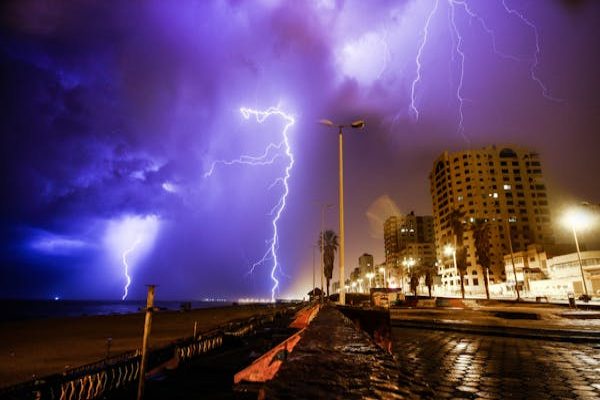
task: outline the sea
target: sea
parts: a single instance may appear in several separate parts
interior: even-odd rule
[[[45,300],[0,299],[0,322],[33,319],[78,317],[141,313],[145,310],[146,300]],[[185,309],[190,309],[230,306],[235,303],[226,300],[217,299],[215,300],[185,302],[181,301],[155,301],[154,306],[162,310],[168,310],[175,311]]]

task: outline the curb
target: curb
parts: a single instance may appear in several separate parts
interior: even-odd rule
[[[402,320],[392,318],[391,323],[392,327],[401,328],[411,328],[450,331],[474,334],[480,334],[496,336],[512,337],[543,340],[581,343],[586,342],[600,343],[600,331],[593,331],[565,329],[529,328],[498,326],[476,325],[457,323],[442,322],[437,320],[430,321]]]

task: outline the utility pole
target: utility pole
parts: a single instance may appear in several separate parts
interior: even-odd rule
[[[509,242],[509,246],[511,262],[515,281],[515,288],[517,297],[517,301],[520,301],[520,293],[519,291],[517,278],[516,269],[514,261],[513,248],[512,243],[511,232],[508,217],[505,224],[507,229],[507,233]]]
[[[147,359],[147,354],[148,340],[150,335],[152,319],[152,315],[154,310],[153,306],[154,298],[155,285],[148,285],[147,303],[146,310],[144,329],[143,341],[142,348],[142,356],[141,360],[139,380],[137,396],[137,400],[143,400],[143,395],[145,382],[145,378]]]

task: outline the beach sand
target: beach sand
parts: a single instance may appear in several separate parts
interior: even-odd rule
[[[107,356],[107,338],[111,338],[110,352],[112,356],[142,347],[145,313],[136,314],[14,321],[0,322],[0,388],[29,380],[35,376],[41,377],[101,360]],[[175,340],[192,336],[196,321],[198,332],[207,331],[234,319],[245,318],[255,315],[272,313],[273,308],[259,305],[246,305],[197,309],[185,312],[175,311],[158,311],[153,314],[151,333],[149,343],[150,348],[163,346]]]

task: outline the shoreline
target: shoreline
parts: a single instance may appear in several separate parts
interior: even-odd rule
[[[41,377],[57,373],[101,360],[107,357],[108,350],[108,338],[110,338],[110,356],[141,348],[144,325],[145,313],[73,317],[33,319],[0,322],[0,388],[28,381],[36,377]],[[269,305],[229,305],[194,309],[187,311],[155,311],[153,317],[149,344],[150,348],[161,347],[181,338],[192,337],[196,323],[197,333],[214,329],[231,320],[269,313],[273,306]]]
[[[92,316],[103,316],[140,313],[146,306],[146,300],[79,300],[63,299],[59,300],[41,299],[0,299],[0,305],[4,311],[0,316],[0,322],[34,319],[65,318]],[[189,305],[192,309],[225,307],[238,304],[234,301],[172,301],[155,301],[155,306],[162,311],[180,311],[185,306]]]

